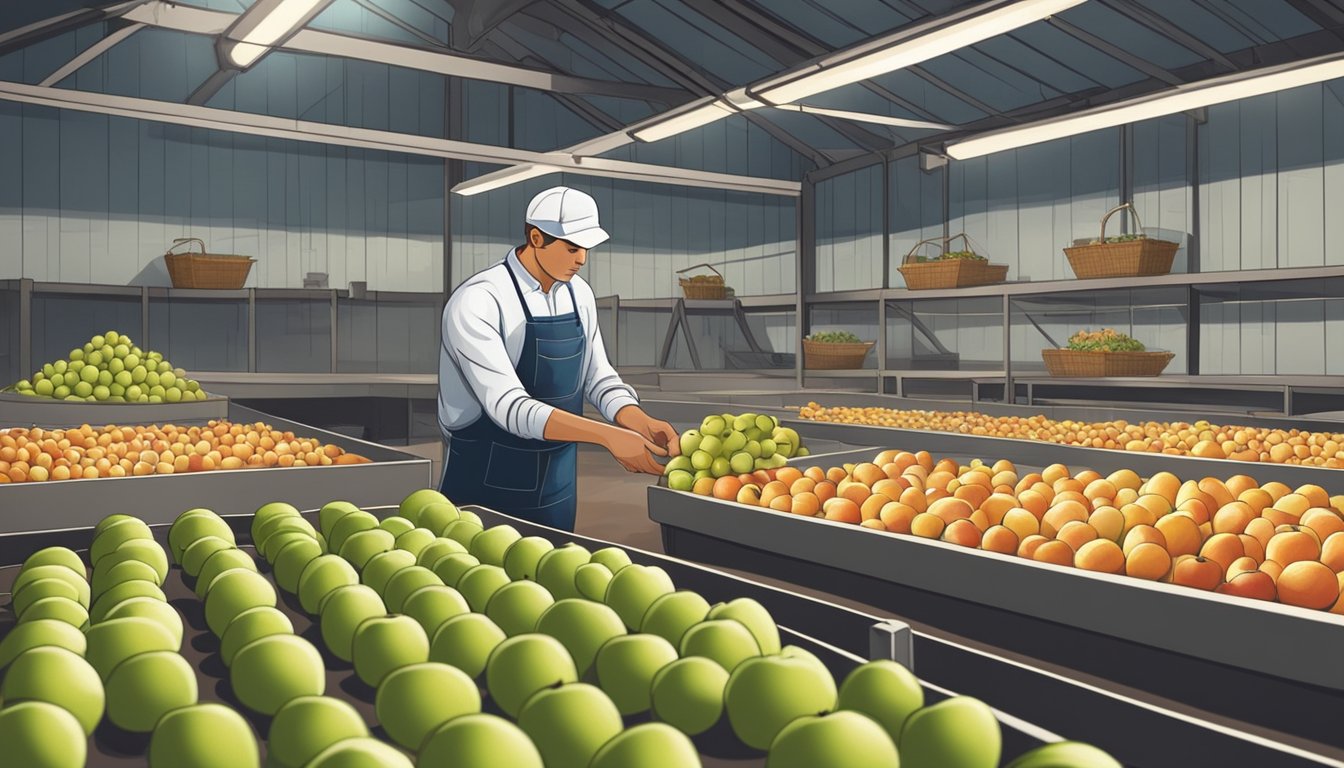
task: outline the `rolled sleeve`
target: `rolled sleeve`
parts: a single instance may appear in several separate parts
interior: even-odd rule
[[[607,421],[614,423],[617,413],[626,406],[640,404],[637,396],[633,389],[623,381],[608,360],[596,315],[595,306],[589,308],[589,322],[587,322],[587,339],[590,352],[585,380],[586,396],[590,404],[600,412]]]
[[[503,429],[522,438],[544,440],[545,427],[555,408],[530,396],[519,379],[504,342],[499,303],[487,290],[462,290],[450,300],[444,319],[444,348],[487,417]]]

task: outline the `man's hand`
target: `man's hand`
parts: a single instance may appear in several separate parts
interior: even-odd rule
[[[646,439],[640,434],[627,429],[609,429],[609,433],[603,443],[604,447],[630,472],[641,472],[653,475],[662,475],[663,467],[655,460],[653,456],[667,456],[667,451]]]
[[[665,449],[665,455],[673,457],[680,455],[679,435],[669,423],[651,417],[637,406],[631,405],[621,409],[616,416],[617,424],[637,433],[648,441]]]

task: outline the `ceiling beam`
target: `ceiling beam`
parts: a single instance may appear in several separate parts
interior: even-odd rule
[[[1132,0],[1101,0],[1101,2],[1121,14],[1209,60],[1229,70],[1236,68],[1232,61],[1220,51],[1191,34],[1169,20]]]
[[[329,145],[366,148],[390,152],[494,164],[554,166],[557,171],[685,186],[691,186],[789,196],[800,195],[801,184],[792,181],[704,171],[601,158],[581,158],[565,152],[546,153],[452,140],[322,123],[145,99],[0,81],[0,100],[185,126]]]
[[[1184,82],[1169,71],[1103,38],[1058,17],[1052,17],[1046,20],[1048,24],[1101,52],[1152,78],[1170,85],[1180,85]]]
[[[117,17],[126,11],[151,0],[129,0],[129,2],[109,3],[102,7],[86,8],[55,16],[0,34],[0,56],[13,52],[38,42],[58,36],[68,31]]]
[[[116,45],[144,27],[142,24],[131,24],[115,31],[90,46],[39,82],[43,86],[49,86],[57,84]]]

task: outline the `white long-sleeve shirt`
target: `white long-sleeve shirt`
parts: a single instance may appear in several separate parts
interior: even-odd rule
[[[527,439],[543,439],[545,426],[554,408],[530,396],[515,373],[525,336],[526,319],[507,270],[511,270],[534,318],[568,314],[576,309],[564,284],[557,281],[546,294],[510,249],[505,262],[481,271],[459,286],[449,297],[442,319],[438,415],[442,432],[466,428],[483,414],[507,431]],[[624,406],[639,404],[636,395],[609,363],[601,337],[593,290],[580,276],[571,279],[577,311],[587,339],[583,386],[587,400],[610,422]]]

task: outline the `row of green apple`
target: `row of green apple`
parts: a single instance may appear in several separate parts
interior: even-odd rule
[[[685,431],[680,436],[680,455],[667,463],[664,469],[669,488],[690,491],[697,479],[747,474],[760,470],[776,469],[785,466],[790,458],[810,455],[797,432],[781,425],[776,417],[751,413],[738,415],[716,414],[705,417],[698,428]]]

